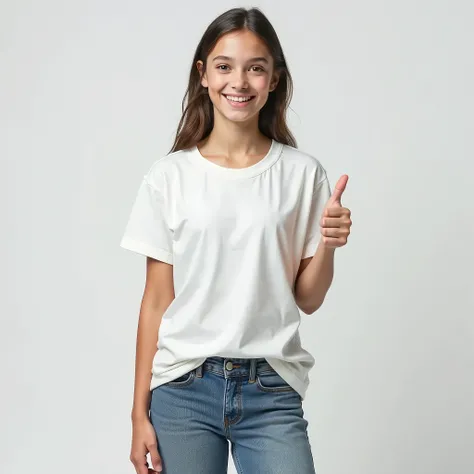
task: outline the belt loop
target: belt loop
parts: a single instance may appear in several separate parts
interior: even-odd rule
[[[196,368],[196,375],[198,378],[202,378],[203,364],[202,364]]]
[[[254,358],[250,360],[250,365],[249,378],[248,382],[251,383],[255,383],[256,372],[257,364],[257,359],[254,359]]]

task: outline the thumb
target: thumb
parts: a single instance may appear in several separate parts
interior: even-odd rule
[[[153,443],[149,445],[148,444],[147,448],[150,454],[152,466],[155,471],[160,472],[162,471],[162,464],[160,455],[158,451],[157,444]]]
[[[328,204],[333,205],[335,204],[340,206],[341,205],[341,201],[342,195],[346,187],[346,186],[348,179],[348,175],[344,175],[339,178],[339,179],[336,184],[333,192],[329,200]]]

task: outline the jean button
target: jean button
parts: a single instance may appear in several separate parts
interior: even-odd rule
[[[229,371],[233,369],[233,365],[232,361],[228,361],[226,364],[226,366],[225,366],[228,371],[229,369]]]

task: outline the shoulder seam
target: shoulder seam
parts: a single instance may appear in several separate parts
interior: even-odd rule
[[[146,184],[154,191],[160,194],[162,194],[160,190],[148,180],[148,175],[145,175],[143,179]]]
[[[314,195],[318,190],[321,184],[322,184],[326,181],[328,181],[328,179],[326,175],[320,182],[315,185],[315,188],[312,194]]]

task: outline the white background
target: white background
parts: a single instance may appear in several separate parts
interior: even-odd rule
[[[145,258],[120,249],[119,243],[141,179],[153,161],[169,151],[177,126],[192,57],[205,28],[217,15],[234,6],[260,6],[279,34],[296,87],[288,121],[301,149],[316,156],[327,170],[332,188],[342,173],[350,176],[342,203],[352,210],[353,228],[347,247],[337,250],[335,278],[323,307],[312,316],[302,315],[302,344],[317,358],[304,406],[317,474],[471,474],[474,470],[474,352],[473,203],[471,187],[473,171],[473,7],[469,1],[398,0],[256,2],[248,5],[225,1],[201,2],[117,1],[2,0],[0,13],[1,227],[1,258],[2,280],[0,343],[0,472],[9,473],[125,474],[135,472],[129,458],[136,324],[145,275]]]

